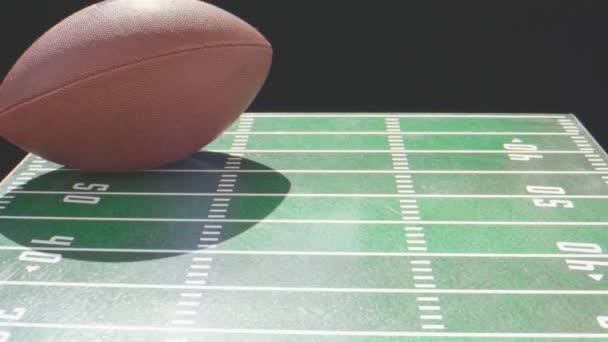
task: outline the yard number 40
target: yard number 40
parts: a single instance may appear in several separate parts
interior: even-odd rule
[[[536,198],[531,199],[536,207],[548,207],[555,208],[559,207],[566,208],[574,208],[574,205],[572,201],[565,199],[556,199]],[[526,187],[526,191],[531,194],[546,195],[565,195],[566,193],[564,189],[560,187],[542,186],[536,186],[528,185]]]
[[[9,312],[0,309],[0,321],[6,320],[11,321],[17,321],[21,319],[24,315],[26,310],[23,308],[14,308]],[[0,331],[0,342],[7,342],[10,337],[10,332],[6,331]]]

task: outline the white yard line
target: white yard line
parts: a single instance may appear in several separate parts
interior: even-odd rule
[[[229,171],[233,173],[289,173],[304,174],[308,173],[319,174],[331,174],[335,173],[340,174],[430,174],[528,174],[574,174],[591,175],[604,174],[608,175],[608,171],[594,171],[590,170],[580,171],[556,170],[403,170],[399,171],[390,169],[367,170],[349,169],[328,169],[324,170],[314,169],[241,169]],[[148,170],[142,170],[137,172],[152,173],[222,173],[227,170],[221,169],[150,169]],[[63,168],[47,168],[38,170],[42,171],[75,172],[80,172],[80,170]]]
[[[282,118],[286,119],[295,118],[432,118],[445,118],[468,119],[472,118],[479,119],[553,119],[566,118],[568,115],[560,114],[473,114],[469,114],[465,113],[461,114],[439,113],[351,113],[343,113],[338,114],[334,113],[263,113],[244,113],[241,117],[248,118]]]
[[[30,154],[27,154],[2,180],[1,182],[0,180],[0,186],[4,186],[8,179],[12,177],[24,164],[30,160],[30,156],[34,156]]]
[[[104,217],[50,216],[32,216],[0,215],[0,220],[34,220],[83,221],[136,222],[172,222],[176,223],[185,222],[207,222],[240,223],[259,223],[263,222],[268,223],[297,224],[372,224],[385,225],[404,224],[403,220],[342,220],[320,219],[219,219],[197,218],[168,218],[124,217]],[[523,225],[574,226],[608,226],[608,221],[604,222],[598,221],[494,221],[438,221],[416,220],[404,223],[410,224],[451,225],[506,225],[519,226]]]
[[[192,333],[223,334],[256,335],[282,335],[305,336],[340,336],[387,337],[440,337],[499,338],[561,338],[566,339],[587,338],[608,339],[608,333],[587,333],[583,332],[573,333],[540,333],[530,332],[526,333],[492,332],[450,332],[406,331],[379,331],[335,330],[301,330],[279,329],[247,329],[180,327],[148,326],[136,325],[104,325],[82,324],[41,323],[25,322],[0,322],[0,327],[34,328],[45,329],[95,330],[150,332],[173,332]]]
[[[344,252],[322,251],[305,251],[255,250],[224,250],[172,249],[103,248],[56,247],[55,247],[0,246],[0,251],[17,251],[19,252],[29,250],[59,252],[80,252],[103,253],[131,253],[154,254],[192,254],[215,255],[255,255],[278,256],[298,256],[333,257],[392,257],[459,258],[491,258],[544,259],[583,258],[596,258],[603,259],[608,258],[608,254],[584,254],[528,253],[472,253],[426,252],[422,253],[404,252]],[[430,263],[428,261],[414,260],[410,263],[417,265]]]
[[[358,198],[438,198],[442,199],[447,198],[494,198],[498,199],[505,198],[519,199],[538,198],[540,195],[514,194],[413,194],[384,194],[372,193],[368,194],[364,193],[262,193],[224,193],[220,194],[216,192],[114,192],[110,191],[106,192],[68,191],[24,190],[16,190],[11,193],[18,194],[45,195],[74,195],[129,196],[183,196],[206,197],[211,197],[219,195],[229,197],[310,197],[327,197],[331,198],[335,197]],[[542,195],[543,198],[608,199],[608,195]]]
[[[407,131],[397,132],[375,131],[256,131],[254,132],[249,132],[250,135],[333,135],[384,135],[403,135],[407,136],[418,135],[430,135],[434,136],[445,135],[485,136],[501,135],[516,136],[566,136],[579,135],[574,132],[516,132],[476,131]],[[242,134],[242,132],[228,131],[223,134],[228,135]]]
[[[247,153],[298,153],[313,154],[336,153],[353,154],[367,153],[388,154],[394,152],[390,150],[371,149],[354,149],[350,150],[344,149],[247,149],[241,151]],[[508,154],[513,153],[513,151],[501,150],[436,150],[410,150],[406,149],[402,151],[411,154]],[[578,150],[539,150],[533,152],[537,154],[585,154],[585,152]],[[200,150],[204,152],[227,153],[234,152],[234,150],[228,149],[210,149],[208,150]]]
[[[5,286],[62,287],[97,288],[149,289],[160,289],[164,290],[173,289],[193,289],[211,291],[246,292],[282,292],[305,293],[367,293],[390,294],[407,294],[430,293],[439,294],[488,295],[576,295],[603,296],[608,295],[608,290],[582,290],[560,289],[447,289],[386,288],[354,288],[332,287],[309,287],[253,286],[209,285],[152,284],[136,283],[107,283],[85,282],[64,282],[42,281],[11,281],[1,280],[0,285]]]

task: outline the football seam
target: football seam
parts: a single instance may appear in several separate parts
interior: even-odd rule
[[[138,59],[122,64],[112,66],[76,79],[67,83],[27,98],[11,105],[0,111],[0,116],[18,107],[32,102],[56,92],[60,91],[75,84],[98,76],[110,72],[148,62],[153,60],[176,55],[197,51],[220,48],[243,47],[250,47],[263,48],[272,50],[272,47],[267,45],[255,43],[220,43],[175,50],[174,50],[161,54]]]

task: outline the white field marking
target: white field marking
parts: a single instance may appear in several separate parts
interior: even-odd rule
[[[451,135],[478,136],[506,135],[511,136],[515,135],[518,136],[568,136],[580,133],[577,131],[573,131],[564,133],[562,132],[510,132],[506,131],[502,132],[478,131],[414,131],[392,132],[389,133],[385,131],[259,131],[250,133],[252,135],[334,135],[379,135],[398,134],[403,136],[430,135],[428,136]],[[226,135],[233,135],[237,132],[225,132]]]
[[[200,238],[199,240],[202,242],[216,242],[220,240],[217,238]]]
[[[220,232],[218,231],[204,231],[203,230],[202,235],[220,235]]]
[[[21,175],[26,176],[34,176],[37,174],[33,172],[22,172]]]
[[[427,283],[415,283],[414,286],[416,288],[436,288],[436,286],[435,284]]]
[[[365,224],[392,225],[403,224],[403,220],[355,220],[307,219],[221,219],[199,218],[149,218],[141,217],[137,218],[115,217],[73,217],[65,216],[61,217],[57,216],[30,216],[0,215],[0,219],[7,220],[39,220],[62,221],[76,221],[141,222],[211,222],[234,223],[260,223],[305,224]],[[608,221],[604,222],[598,221],[464,221],[427,221],[422,220],[415,222],[406,222],[413,223],[431,225],[503,225],[516,226],[527,225],[536,226],[540,225],[557,226],[608,226]]]
[[[220,183],[235,183],[236,181],[236,179],[222,179],[221,178]]]
[[[423,233],[406,233],[406,237],[419,238],[424,238],[425,234]]]
[[[608,179],[608,176],[601,176],[601,178],[606,179]]]
[[[224,207],[222,208],[228,207],[229,204],[227,203],[214,203],[210,206],[215,207]]]
[[[32,180],[32,177],[18,177],[15,179],[23,181],[27,181]]]
[[[410,264],[417,265],[429,265],[431,263],[430,260],[412,260],[411,259]]]
[[[585,154],[586,157],[591,158],[598,158],[601,156],[598,154]]]
[[[371,154],[394,154],[394,150],[366,149],[353,150],[345,149],[246,149],[245,152],[250,153],[267,154],[283,153],[314,154],[362,154],[366,153]],[[513,151],[503,150],[459,150],[455,149],[433,150],[409,150],[405,149],[404,152],[412,154],[506,154],[513,153]],[[534,153],[551,154],[583,154],[583,152],[579,150],[539,150]],[[230,149],[213,149],[205,151],[223,153],[227,153],[231,151]],[[389,145],[395,145],[404,146],[403,142],[394,142]]]
[[[414,204],[414,205],[409,204],[407,205],[402,204],[401,203],[400,208],[405,209],[418,209],[418,206]]]
[[[356,113],[346,113],[342,114],[328,113],[260,113],[244,113],[242,117],[251,118],[279,118],[283,119],[300,118],[383,118],[387,119],[410,118],[444,118],[467,119],[473,118],[480,119],[495,119],[493,118],[506,119],[566,119],[567,115],[560,114],[473,114],[432,113],[425,114],[419,113]]]
[[[125,288],[148,289],[158,289],[162,290],[173,289],[183,290],[188,289],[204,290],[208,291],[247,292],[282,292],[305,293],[376,293],[399,294],[415,294],[419,293],[430,294],[458,294],[473,295],[477,294],[504,295],[577,295],[604,296],[608,295],[608,290],[584,290],[552,289],[548,290],[540,289],[428,289],[402,288],[339,288],[317,287],[289,287],[267,286],[240,286],[218,285],[205,285],[201,286],[189,285],[167,284],[149,284],[115,283],[59,282],[9,281],[0,281],[0,285],[11,286],[75,287],[90,288]],[[200,302],[181,301],[177,304],[181,306],[199,306]]]
[[[0,204],[8,204],[11,202],[9,201],[0,201]]]
[[[174,319],[176,320],[171,320],[171,324],[178,325],[191,325],[195,322],[192,320],[188,320],[178,319]]]
[[[404,230],[407,231],[421,231],[424,229],[421,227],[405,227]]]
[[[419,310],[424,311],[436,311],[441,309],[440,306],[430,306],[424,305],[422,306],[418,306]]]
[[[429,330],[441,330],[445,328],[445,326],[444,325],[436,324],[432,325],[424,324],[422,325],[422,329]]]
[[[594,137],[589,134],[587,129],[585,127],[580,121],[577,117],[573,116],[574,121],[576,121],[579,127],[580,126],[589,136],[590,140],[592,140],[599,148],[603,153],[605,155],[606,155],[606,151],[598,144]]]
[[[226,217],[226,215],[219,215],[212,214],[208,215],[208,218],[211,219],[225,219]]]
[[[412,182],[412,180],[410,179],[396,179],[396,183],[399,184],[404,184],[402,183],[411,184]]]
[[[194,264],[190,265],[190,268],[193,269],[209,269],[210,267],[210,265],[205,265]]]
[[[218,189],[217,192],[221,192],[223,196],[224,195],[226,195],[223,193],[232,193],[233,191],[233,189],[225,189],[221,188],[223,189]]]
[[[601,158],[589,158],[587,159],[591,162],[603,162],[603,159]]]
[[[417,301],[432,302],[437,302],[439,301],[438,297],[417,297],[416,299]]]
[[[189,277],[204,277],[208,276],[208,273],[194,272],[188,272],[186,276]]]
[[[294,336],[340,336],[389,337],[432,337],[483,338],[487,339],[492,338],[559,338],[570,339],[585,338],[604,339],[608,338],[608,333],[507,333],[467,332],[407,331],[373,331],[325,330],[293,330],[261,329],[236,329],[220,328],[176,327],[154,326],[101,325],[43,323],[14,322],[1,322],[0,326],[5,327],[51,329],[92,330],[151,332],[168,332],[245,335]]]
[[[309,173],[316,174],[372,174],[467,174],[514,174],[518,175],[533,174],[581,174],[585,175],[604,174],[608,174],[608,172],[601,172],[588,170],[584,171],[550,170],[420,170],[398,171],[390,169],[386,170],[380,169],[375,170],[333,169],[318,170],[312,169],[280,169],[276,170],[260,169],[239,169],[230,172],[239,173],[288,173],[305,174]],[[222,173],[227,171],[224,169],[150,169],[138,171],[144,173]],[[70,172],[78,172],[79,170],[63,168],[59,169],[50,168],[45,171]]]
[[[407,247],[408,251],[414,251],[425,252],[427,251],[427,247],[419,247],[413,246],[409,246]]]
[[[211,200],[214,202],[228,202],[232,199],[228,197],[221,198],[215,197]]]
[[[205,280],[185,280],[185,282],[184,283],[188,285],[206,285],[207,283],[207,281]]]
[[[443,319],[442,315],[420,315],[420,319],[425,320],[441,320]]]
[[[404,215],[418,215],[419,213],[419,211],[417,210],[405,210],[401,211],[401,214]]]
[[[218,246],[214,244],[198,244],[197,247],[202,248],[215,248]]]
[[[233,174],[223,174],[219,176],[222,178],[235,178],[239,175]]]
[[[420,220],[420,217],[416,216],[402,216],[402,219],[406,221],[416,221]]]
[[[432,269],[430,268],[412,268],[412,271],[415,272],[420,272],[425,273],[432,272]]]
[[[180,301],[176,304],[179,306],[199,306],[200,304],[200,302],[192,301]]]
[[[0,209],[5,209],[7,207],[4,206],[0,206]]]
[[[7,183],[8,179],[10,179],[17,171],[23,167],[23,165],[29,162],[33,156],[32,154],[28,154],[4,177],[0,183],[0,187],[1,186]],[[7,196],[2,196],[5,198],[10,198]],[[36,173],[31,173],[34,174]]]
[[[227,209],[209,209],[209,212],[218,213],[226,213],[227,211]]]
[[[407,243],[410,244],[426,244],[426,241],[424,240],[409,240],[408,238]]]
[[[196,257],[192,259],[194,260],[192,261],[199,262],[210,262],[214,259],[213,258],[207,257]]]
[[[434,277],[431,275],[426,275],[424,276],[414,276],[413,279],[416,280],[434,280]]]
[[[190,298],[198,298],[202,297],[202,293],[181,293],[180,295],[181,297]]]
[[[604,171],[608,170],[608,167],[597,167],[596,170],[600,170]]]
[[[31,162],[33,163],[40,164],[46,163],[48,161],[39,159],[35,159]]]

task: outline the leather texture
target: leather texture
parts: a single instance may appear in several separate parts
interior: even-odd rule
[[[0,88],[0,135],[26,150],[66,166],[95,171],[124,171],[155,167],[174,161],[194,152],[214,139],[246,109],[257,94],[268,75],[272,58],[272,47],[261,34],[242,20],[214,6],[195,0],[112,0],[88,7],[67,18],[47,32],[28,49],[8,74]]]

